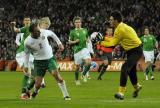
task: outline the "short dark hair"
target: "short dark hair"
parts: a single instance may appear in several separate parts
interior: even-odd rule
[[[111,12],[110,17],[111,15],[114,19],[115,20],[119,21],[117,22],[122,22],[122,16],[121,12],[116,10],[116,11]]]
[[[23,15],[23,19],[28,18],[30,18],[30,16],[26,16],[28,15],[24,16]]]
[[[144,30],[147,29],[149,30],[149,28],[150,27],[146,26],[145,25]]]
[[[74,16],[73,22],[75,22],[77,20],[81,20],[82,22],[82,18],[78,16],[76,16],[75,18]]]
[[[33,32],[35,27],[39,26],[38,25],[38,23],[32,23],[29,28],[29,32]]]

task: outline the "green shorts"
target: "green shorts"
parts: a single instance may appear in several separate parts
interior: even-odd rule
[[[58,65],[56,60],[53,56],[51,59],[43,60],[34,60],[34,76],[39,76],[44,77],[47,70],[48,70],[51,74],[52,70],[56,70],[58,67]]]

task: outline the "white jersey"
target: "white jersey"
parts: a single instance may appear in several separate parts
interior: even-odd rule
[[[18,33],[16,36],[16,40],[15,41],[16,45],[20,46],[21,42],[23,38],[24,33]]]
[[[62,44],[60,40],[59,39],[56,34],[49,30],[40,29],[40,37],[37,39],[32,38],[30,34],[27,38],[26,38],[24,43],[26,56],[25,59],[26,57],[25,62],[25,67],[28,62],[28,57],[29,55],[27,54],[31,53],[33,54],[34,60],[44,60],[49,59],[54,56],[53,55],[51,44],[50,46],[47,36],[48,37],[50,37],[54,39],[58,45]]]
[[[92,43],[90,39],[88,39],[87,44],[87,49],[88,49],[90,53],[94,54]]]

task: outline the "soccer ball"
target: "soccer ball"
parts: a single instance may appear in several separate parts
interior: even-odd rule
[[[99,32],[93,32],[91,35],[91,40],[93,43],[97,43],[103,40],[103,37],[101,33]]]
[[[95,69],[97,67],[97,63],[93,61],[91,63],[91,69]]]

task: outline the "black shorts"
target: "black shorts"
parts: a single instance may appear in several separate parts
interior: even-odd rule
[[[112,58],[112,52],[110,53],[103,52],[103,53],[104,54],[100,55],[100,59],[104,60],[108,60],[108,63],[111,64]]]

